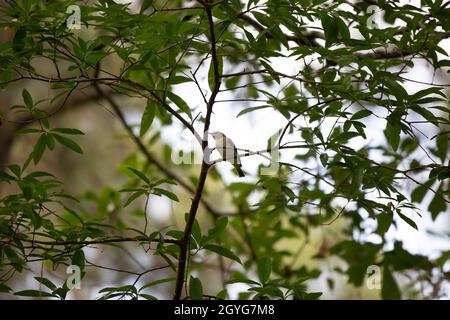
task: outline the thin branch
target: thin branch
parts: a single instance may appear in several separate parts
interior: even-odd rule
[[[180,252],[178,264],[176,286],[173,298],[175,300],[180,300],[182,291],[184,286],[188,255],[192,230],[198,208],[202,195],[208,172],[210,165],[203,157],[202,165],[195,194],[188,214],[188,219],[186,223],[182,240],[181,238]],[[211,116],[216,97],[219,92],[221,83],[221,79],[219,71],[219,65],[216,47],[216,39],[214,29],[214,24],[211,5],[209,3],[205,3],[205,9],[207,16],[210,30],[211,52],[214,76],[214,86],[207,105],[207,112],[205,118],[204,131],[203,135],[202,148],[205,153],[208,152],[208,140],[206,136],[210,126]]]
[[[142,238],[129,237],[127,238],[112,238],[80,241],[76,240],[54,241],[47,241],[31,239],[26,239],[18,237],[13,238],[20,241],[44,245],[55,246],[79,245],[88,246],[86,245],[101,244],[115,243],[124,242],[154,242],[158,243],[161,239],[146,240]],[[164,239],[164,242],[168,243],[177,244],[180,242],[175,239]]]

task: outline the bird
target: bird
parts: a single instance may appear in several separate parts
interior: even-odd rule
[[[245,176],[245,175],[242,169],[242,165],[240,159],[237,149],[231,139],[221,132],[216,131],[208,133],[214,138],[215,142],[215,148],[221,156],[223,161],[227,161],[233,164],[240,178]]]

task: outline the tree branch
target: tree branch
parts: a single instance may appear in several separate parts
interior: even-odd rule
[[[176,287],[173,299],[176,300],[180,300],[182,291],[184,286],[187,263],[189,252],[191,234],[198,208],[202,195],[208,172],[210,166],[209,161],[205,161],[205,157],[203,157],[202,165],[199,177],[199,181],[197,187],[188,215],[188,219],[186,223],[183,235],[180,245],[180,250],[177,273]],[[216,97],[219,92],[221,83],[221,79],[219,71],[219,65],[216,47],[216,39],[214,29],[214,23],[212,13],[212,4],[208,3],[204,3],[210,30],[211,52],[214,76],[214,86],[211,95],[207,104],[207,110],[205,120],[203,136],[202,147],[204,154],[208,151],[208,143],[207,134],[210,126],[211,116]]]
[[[24,239],[19,237],[15,237],[14,240],[16,240],[43,245],[55,246],[78,245],[82,245],[87,246],[85,245],[102,244],[112,243],[127,242],[145,242],[145,239],[133,238],[111,238],[94,240],[80,241],[71,240],[67,241],[46,241],[31,239]],[[178,244],[178,240],[174,239],[164,239],[164,242],[169,243]],[[161,239],[154,239],[147,242],[159,242]],[[2,243],[8,243],[10,242],[2,241]]]

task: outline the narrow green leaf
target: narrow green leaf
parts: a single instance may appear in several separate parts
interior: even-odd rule
[[[167,190],[166,190],[159,188],[154,188],[152,192],[153,194],[158,195],[158,196],[163,195],[174,201],[179,202],[179,200],[177,196],[173,193]]]
[[[54,295],[50,293],[42,291],[36,290],[22,290],[24,291],[15,292],[14,295],[20,296],[39,297],[54,297]]]
[[[326,47],[328,47],[335,43],[337,39],[339,30],[338,27],[337,23],[333,17],[331,17],[325,13],[322,13],[320,17],[321,22],[324,32],[326,40]]]
[[[394,151],[397,151],[399,145],[400,139],[400,135],[401,129],[400,125],[396,123],[394,124],[387,122],[385,133],[386,137],[388,141]]]
[[[189,82],[193,82],[193,80],[187,77],[181,76],[174,76],[170,78],[169,83],[169,84],[174,85]]]
[[[25,89],[23,89],[22,92],[22,96],[25,104],[28,108],[32,108],[33,106],[33,100],[29,92]]]
[[[141,137],[145,135],[145,134],[149,129],[150,128],[155,116],[157,107],[155,106],[153,102],[149,99],[147,103],[147,105],[144,112],[142,116],[140,130],[140,135]]]
[[[237,116],[235,117],[239,117],[247,113],[262,109],[271,107],[273,106],[267,105],[261,105],[263,106],[259,106],[246,108],[239,112]]]
[[[328,154],[324,152],[320,154],[320,161],[324,167],[326,167],[328,162]]]
[[[401,299],[401,294],[397,284],[388,266],[385,266],[383,271],[382,288],[381,293],[382,299],[389,300],[397,300]]]
[[[339,32],[340,35],[343,40],[347,40],[350,39],[351,34],[350,33],[348,25],[341,19],[338,17],[334,17],[335,22],[337,25]]]
[[[385,211],[376,216],[377,220],[377,232],[382,238],[389,229],[393,221],[393,214]]]
[[[428,209],[431,214],[433,221],[434,221],[441,212],[445,212],[447,207],[447,203],[436,194],[433,198],[428,207]],[[442,191],[441,186],[436,192],[441,193]]]
[[[72,140],[62,136],[55,134],[52,136],[61,144],[78,153],[82,154],[83,152],[81,148],[77,143]]]
[[[85,257],[84,253],[82,249],[80,249],[76,251],[72,257],[72,264],[77,266],[80,267],[81,270],[83,270],[85,265]]]
[[[12,289],[6,285],[5,284],[1,284],[0,282],[0,292],[3,293],[8,293],[12,291]]]
[[[449,137],[449,133],[447,133],[441,132],[438,136],[437,134],[436,142],[437,150],[437,154],[443,163],[446,158],[448,153]]]
[[[259,279],[262,284],[266,283],[269,279],[272,271],[272,261],[269,257],[264,257],[258,261],[257,270],[258,275]]]
[[[199,279],[191,276],[190,278],[189,285],[189,291],[190,299],[193,300],[202,300],[203,296],[203,290],[202,285]]]
[[[208,235],[205,240],[205,241],[209,241],[215,239],[221,235],[225,229],[228,223],[228,217],[220,217],[216,222],[214,227],[208,231]]]
[[[22,171],[20,167],[16,164],[11,164],[13,165],[9,165],[8,168],[15,176],[19,178],[21,175]]]
[[[75,135],[83,135],[85,134],[81,131],[77,129],[73,128],[54,128],[50,131],[64,134]]]
[[[49,280],[49,279],[41,277],[34,277],[38,282],[45,286],[49,289],[51,290],[55,290],[57,287],[54,283]]]
[[[174,103],[178,106],[180,110],[188,115],[190,119],[192,119],[192,115],[191,110],[188,104],[180,97],[174,93],[169,91],[168,93],[167,91],[167,97]]]
[[[22,27],[18,29],[15,34],[12,43],[12,48],[14,52],[19,52],[25,49],[25,42],[27,34],[27,32],[25,28]]]
[[[359,111],[354,114],[353,115],[350,119],[351,120],[356,120],[368,117],[373,114],[372,113],[372,112],[368,110],[364,109]]]
[[[150,181],[145,174],[145,173],[142,172],[136,169],[129,167],[127,168],[134,173],[138,178],[145,182],[149,185],[150,183]]]
[[[34,164],[37,164],[40,160],[45,150],[45,148],[47,144],[46,133],[43,133],[39,138],[33,150],[33,160]]]
[[[124,207],[126,207],[130,204],[135,200],[146,193],[145,192],[144,190],[139,190],[135,192],[127,199],[127,200],[124,205]]]
[[[422,202],[426,194],[427,193],[434,182],[434,180],[430,180],[419,186],[411,193],[411,199],[413,202],[420,203]]]
[[[49,149],[52,150],[54,149],[55,145],[55,140],[52,134],[50,133],[49,133],[45,135],[46,140],[46,144]]]
[[[418,228],[415,222],[410,218],[401,213],[402,212],[397,211],[398,214],[402,220],[403,220],[412,227],[417,230],[418,230]]]
[[[235,261],[241,264],[239,257],[238,257],[232,252],[228,249],[222,246],[211,244],[209,244],[204,246],[204,249],[211,251],[218,254]]]
[[[212,59],[210,59],[211,61],[208,73],[208,83],[211,91],[215,90],[214,89],[215,83],[216,81],[214,73],[214,60]],[[221,54],[218,54],[217,56],[218,64],[218,68],[219,74],[220,76],[223,72],[223,59]]]
[[[145,298],[147,300],[158,300],[157,298],[152,295],[146,294],[139,294],[139,296]]]

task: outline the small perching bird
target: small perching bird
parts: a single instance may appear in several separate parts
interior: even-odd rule
[[[216,131],[208,133],[214,138],[215,142],[215,148],[221,156],[223,161],[227,161],[233,164],[240,178],[245,176],[245,175],[241,168],[242,166],[238,152],[238,151],[234,144],[232,140],[227,137],[221,132]]]

